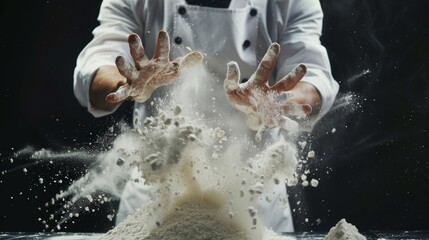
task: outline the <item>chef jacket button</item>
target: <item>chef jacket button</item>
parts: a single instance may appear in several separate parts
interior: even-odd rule
[[[180,37],[176,37],[174,40],[175,43],[177,44],[181,44],[182,42],[182,38]]]
[[[250,10],[250,16],[252,16],[252,17],[257,15],[257,9],[253,8]]]
[[[248,79],[247,78],[243,78],[240,82],[240,83],[244,83],[248,81]]]
[[[181,5],[178,9],[178,13],[181,15],[187,14],[186,13],[186,8],[182,6]]]
[[[251,44],[252,43],[248,40],[245,40],[243,43],[243,48],[246,48],[250,46]]]

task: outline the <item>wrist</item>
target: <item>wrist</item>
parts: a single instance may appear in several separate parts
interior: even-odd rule
[[[116,67],[117,66],[101,66],[94,75],[94,77],[91,82],[89,92],[89,98],[90,102],[94,108],[102,110],[109,111],[117,107],[119,103],[108,103],[105,99],[108,94],[116,91],[122,85],[126,84],[126,78],[120,74]]]
[[[320,93],[315,86],[309,83],[305,82],[298,82],[294,88],[293,90],[295,94],[294,100],[299,104],[306,105],[306,104],[310,106],[311,107],[311,111],[308,115],[308,116],[312,116],[317,115],[320,111],[322,103],[322,99]]]

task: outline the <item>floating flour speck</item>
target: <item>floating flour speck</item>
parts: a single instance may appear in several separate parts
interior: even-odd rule
[[[318,180],[313,178],[313,180],[312,178],[310,183],[312,187],[317,187],[319,185],[319,181]]]
[[[307,157],[310,158],[314,158],[315,156],[315,152],[312,150],[308,152]]]
[[[40,159],[48,157],[52,157],[53,155],[51,151],[49,150],[47,150],[43,148],[33,153],[33,156],[32,154],[31,158],[36,159]]]
[[[94,200],[92,196],[91,195],[87,195],[86,198],[90,201],[88,202],[93,202]]]
[[[307,142],[305,141],[298,141],[298,145],[302,148],[300,149],[304,149],[307,144]]]
[[[302,182],[302,186],[307,187],[309,184],[310,183],[306,180]]]
[[[312,187],[317,187],[319,183],[319,181],[315,179],[312,179],[310,183]]]

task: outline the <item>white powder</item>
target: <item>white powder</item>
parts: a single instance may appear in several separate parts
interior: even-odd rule
[[[316,179],[312,179],[310,183],[312,187],[317,187],[319,183],[320,182]]]
[[[138,128],[133,134],[132,147],[122,144],[121,148],[115,147],[105,156],[115,156],[116,167],[129,170],[130,166],[138,168],[142,178],[141,184],[151,184],[154,188],[152,200],[142,205],[141,209],[127,218],[112,230],[102,236],[101,239],[229,239],[233,240],[242,239],[256,240],[277,238],[282,239],[277,234],[265,228],[253,204],[269,183],[282,184],[298,182],[295,170],[298,162],[294,143],[280,137],[276,142],[266,145],[255,145],[243,130],[242,118],[235,120],[224,105],[217,103],[221,108],[209,112],[206,105],[197,105],[209,99],[226,99],[225,95],[217,96],[219,92],[208,86],[198,87],[198,83],[185,79],[183,89],[174,90],[175,101],[164,105],[157,116],[149,118],[143,123],[136,121]],[[212,119],[222,119],[222,115],[229,118],[220,122]],[[190,95],[203,100],[188,100]],[[183,108],[177,106],[178,101]],[[202,94],[202,90],[209,91]]]
[[[256,145],[250,132],[243,122],[244,118],[228,103],[221,85],[218,80],[206,79],[209,75],[205,72],[193,71],[175,90],[167,95],[173,99],[155,97],[150,105],[157,106],[158,113],[142,122],[137,118],[133,119],[136,129],[123,129],[123,133],[118,136],[110,150],[100,155],[96,165],[82,178],[73,183],[68,189],[58,195],[57,200],[72,195],[70,207],[83,197],[87,202],[99,201],[99,198],[92,198],[91,194],[99,190],[120,197],[125,184],[131,180],[133,183],[150,185],[154,188],[151,200],[141,206],[139,211],[127,218],[112,230],[102,236],[101,239],[243,239],[257,240],[277,238],[282,238],[264,227],[254,206],[256,201],[265,190],[275,195],[272,189],[265,189],[268,185],[279,184],[297,185],[298,179],[295,169],[298,163],[294,140],[280,137],[275,140],[263,142]],[[131,173],[137,170],[140,175],[136,179]],[[286,196],[282,196],[281,204],[287,203]],[[87,205],[80,208],[89,211]],[[134,116],[140,115],[138,108]]]
[[[33,155],[31,157],[34,159],[41,159],[46,158],[52,156],[52,152],[49,150],[47,150],[43,148],[33,153]]]
[[[366,237],[359,233],[358,229],[353,225],[347,222],[345,219],[341,219],[335,226],[330,229],[329,233],[325,236],[324,240],[366,240]]]
[[[315,153],[312,149],[310,152],[309,150],[307,157],[310,158],[314,158],[315,157]]]
[[[229,240],[243,239],[241,240],[251,239],[244,230],[243,230],[233,221],[220,214],[223,210],[224,202],[213,193],[204,193],[199,196],[185,196],[176,200],[172,210],[167,213],[164,219],[156,222],[156,228],[151,231],[149,226],[147,226],[147,220],[150,216],[149,206],[119,225],[113,230],[107,233],[102,239],[138,239],[152,240],[190,239],[197,240],[210,239]]]
[[[131,166],[137,166],[146,182],[154,186],[155,196],[150,203],[142,206],[141,210],[127,219],[100,239],[134,239],[138,237],[142,239],[261,239],[267,234],[276,235],[265,228],[252,205],[254,200],[264,192],[264,181],[272,181],[284,185],[288,179],[292,180],[296,178],[295,170],[297,163],[296,154],[292,144],[282,139],[262,150],[250,142],[240,139],[224,137],[225,132],[218,128],[213,129],[197,124],[182,116],[175,114],[162,113],[161,115],[150,119],[150,123],[138,131],[141,135],[141,143],[139,151],[133,151]],[[212,151],[221,151],[214,160]],[[166,119],[171,119],[168,127],[164,125]],[[127,156],[123,156],[121,161],[128,162]],[[180,120],[181,124],[171,124]],[[167,139],[161,137],[168,135]]]

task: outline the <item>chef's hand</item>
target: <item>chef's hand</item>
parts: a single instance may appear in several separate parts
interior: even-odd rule
[[[275,66],[280,49],[279,44],[273,43],[269,48],[255,72],[246,83],[239,83],[240,75],[238,64],[235,62],[228,63],[227,76],[224,82],[224,87],[228,98],[233,107],[246,115],[249,128],[256,131],[263,129],[277,127],[283,128],[291,131],[298,128],[298,121],[318,111],[320,104],[320,95],[317,89],[313,85],[300,81],[306,73],[306,65],[300,64],[297,66],[286,76],[271,87],[268,83],[269,77]]]
[[[152,59],[148,59],[144,50],[140,37],[136,34],[130,34],[128,40],[131,55],[134,61],[134,66],[127,62],[123,56],[116,57],[116,65],[121,75],[126,78],[126,82],[122,85],[114,92],[107,95],[105,99],[108,103],[117,103],[129,98],[139,102],[145,102],[152,94],[159,87],[170,84],[175,81],[178,76],[183,69],[201,63],[203,57],[200,52],[192,52],[183,57],[176,58],[173,62],[169,60],[170,46],[168,33],[162,29],[158,34],[158,38],[154,55]]]

